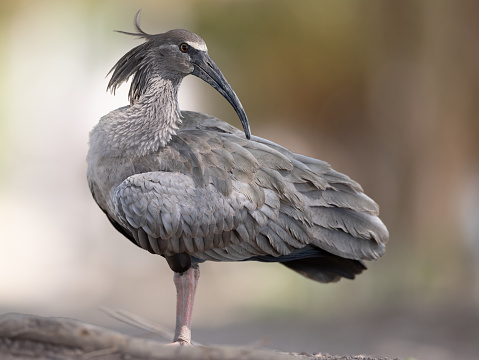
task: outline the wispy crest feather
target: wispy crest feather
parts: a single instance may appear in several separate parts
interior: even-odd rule
[[[151,46],[150,40],[157,35],[149,34],[143,31],[140,26],[140,18],[141,10],[139,10],[136,15],[135,20],[135,26],[138,32],[137,33],[133,33],[122,31],[116,31],[120,33],[146,39],[146,42],[132,49],[123,56],[112,68],[107,75],[113,72],[113,73],[106,89],[114,93],[119,86],[133,76],[133,78],[128,97],[129,97],[130,104],[134,104],[140,97],[147,85],[148,81],[148,62],[144,60],[148,54],[148,50]]]
[[[140,38],[150,39],[150,38],[154,36],[155,35],[149,34],[147,33],[142,30],[140,24],[140,18],[141,12],[142,10],[140,9],[137,13],[135,17],[135,24],[134,24],[138,32],[139,33],[124,32],[126,31],[116,30],[116,32],[117,32],[128,35],[136,36]]]

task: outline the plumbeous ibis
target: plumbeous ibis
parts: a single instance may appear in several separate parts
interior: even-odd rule
[[[326,162],[294,153],[276,143],[251,135],[247,117],[239,99],[209,55],[204,40],[190,31],[178,29],[155,35],[146,33],[139,27],[139,12],[136,18],[137,33],[125,33],[145,39],[143,43],[126,53],[114,66],[108,88],[114,92],[122,83],[132,78],[129,94],[130,105],[115,110],[102,117],[90,134],[87,177],[92,195],[113,226],[134,244],[152,253],[164,257],[172,270],[177,291],[177,311],[174,343],[189,344],[191,340],[191,318],[194,296],[199,276],[199,263],[206,261],[246,261],[277,262],[313,280],[325,283],[338,281],[342,277],[352,279],[365,269],[364,260],[375,260],[384,254],[389,232],[379,218],[377,204],[365,194],[358,183],[331,168]],[[200,113],[179,110],[178,91],[183,78],[190,74],[199,77],[217,90],[233,106],[241,121],[244,132],[215,117]]]

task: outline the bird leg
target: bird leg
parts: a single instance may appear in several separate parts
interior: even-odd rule
[[[186,271],[182,273],[174,273],[174,281],[177,291],[177,302],[176,325],[174,340],[174,343],[182,345],[187,345],[191,344],[191,322],[194,298],[200,273],[198,264],[192,264],[192,266]]]

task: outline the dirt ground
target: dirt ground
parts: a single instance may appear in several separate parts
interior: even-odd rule
[[[326,353],[338,356],[353,355],[366,355],[379,358],[397,358],[405,360],[447,360],[451,359],[474,360],[479,359],[479,307],[472,303],[460,305],[450,304],[408,307],[398,306],[378,311],[354,315],[333,316],[323,321],[294,317],[268,317],[246,318],[231,325],[213,326],[209,328],[193,325],[193,340],[204,345],[229,345],[278,350],[283,352],[305,353],[309,354]],[[93,323],[137,337],[158,340],[158,336],[150,334],[145,331],[119,322],[107,317],[103,317],[109,324]]]
[[[241,324],[212,329],[193,327],[194,340],[206,344],[231,345],[244,345],[258,343],[267,348],[288,352],[325,353],[338,355],[353,354],[363,354],[403,359],[426,360],[447,360],[451,359],[474,360],[479,359],[479,308],[471,305],[448,305],[411,309],[393,308],[374,313],[345,317],[341,321],[337,319],[325,321],[322,323],[298,321],[293,318],[278,320],[266,319],[248,320]]]

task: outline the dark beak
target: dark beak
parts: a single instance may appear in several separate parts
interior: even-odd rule
[[[206,52],[198,51],[191,55],[191,59],[194,66],[194,70],[191,74],[200,78],[216,89],[232,106],[235,110],[241,122],[247,139],[250,139],[251,134],[248,120],[246,114],[240,101],[235,93],[219,69]]]

